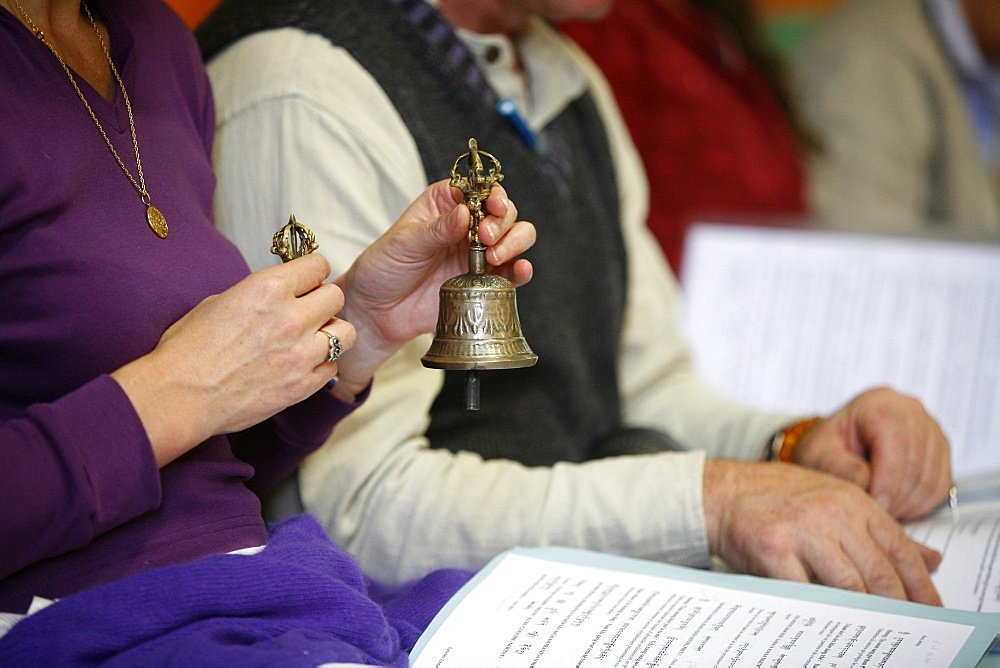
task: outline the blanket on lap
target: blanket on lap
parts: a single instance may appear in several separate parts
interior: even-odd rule
[[[314,666],[329,662],[407,666],[407,654],[436,613],[471,576],[467,571],[440,570],[408,585],[387,588],[367,579],[350,556],[331,543],[315,519],[300,515],[275,526],[267,547],[256,555],[214,555],[186,563],[152,570],[70,596],[22,620],[0,639],[0,656],[5,666],[105,664],[261,665]]]

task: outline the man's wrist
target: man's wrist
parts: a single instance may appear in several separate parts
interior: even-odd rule
[[[812,416],[792,423],[778,430],[771,439],[767,452],[767,460],[772,461],[791,462],[796,448],[807,430],[822,420],[820,416]]]

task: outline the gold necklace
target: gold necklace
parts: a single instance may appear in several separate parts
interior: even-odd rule
[[[122,79],[112,60],[109,49],[104,41],[97,24],[86,2],[81,3],[92,26],[97,34],[100,45],[122,94],[125,103],[136,160],[138,179],[134,178],[120,157],[76,81],[70,69],[52,44],[47,41],[44,34],[28,16],[18,0],[11,0],[33,33],[55,56],[68,78],[72,86],[106,143],[118,165],[141,196],[141,201],[145,205],[147,222],[154,233],[160,238],[165,238],[169,232],[167,222],[161,211],[152,205],[144,180],[132,109],[129,98]]]

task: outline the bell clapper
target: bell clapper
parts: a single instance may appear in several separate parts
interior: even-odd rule
[[[480,406],[480,383],[478,372],[473,369],[466,371],[465,383],[464,404],[466,410],[479,410]]]

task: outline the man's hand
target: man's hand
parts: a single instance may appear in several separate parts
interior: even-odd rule
[[[859,487],[834,476],[790,464],[709,460],[704,467],[704,502],[710,549],[736,571],[802,582],[814,581],[835,587],[935,605],[942,603],[928,573],[940,564],[940,553],[910,540],[899,524]]]
[[[807,430],[793,453],[793,462],[838,476],[867,490],[877,503],[899,520],[915,519],[928,513],[945,499],[952,484],[949,444],[939,425],[925,410],[919,401],[885,388],[878,388],[861,394],[831,416]]]

